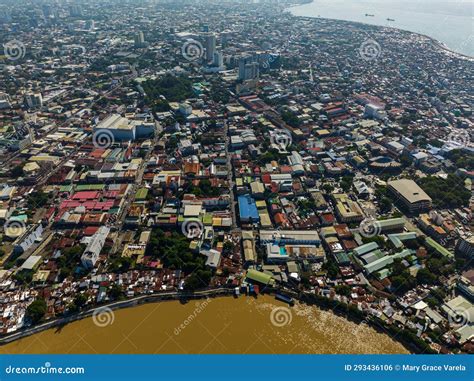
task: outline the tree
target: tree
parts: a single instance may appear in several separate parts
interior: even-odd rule
[[[123,298],[124,294],[122,287],[116,284],[113,284],[109,292],[109,296],[114,300],[121,299]]]
[[[420,269],[418,272],[416,277],[418,284],[425,284],[430,285],[435,283],[437,279],[437,277],[427,269]]]
[[[471,191],[467,189],[462,178],[450,173],[446,179],[432,176],[425,177],[419,180],[420,186],[432,199],[433,203],[436,208],[446,209],[457,208],[469,205],[469,201],[471,197]]]
[[[18,165],[19,166],[15,166],[10,172],[10,176],[14,178],[22,177],[24,174],[24,172],[22,166]]]
[[[322,269],[327,271],[327,275],[331,278],[336,278],[339,272],[339,268],[338,267],[332,260],[329,260],[323,264]]]
[[[416,286],[416,279],[407,272],[406,271],[400,275],[395,276],[391,279],[392,283],[393,292],[400,295],[405,293]]]
[[[303,288],[305,289],[309,289],[311,287],[310,278],[309,280],[308,276],[303,275],[300,282]]]
[[[34,301],[27,307],[26,312],[26,318],[32,322],[32,324],[36,324],[40,322],[43,318],[45,315],[47,311],[47,305],[45,300],[43,299],[37,299]]]
[[[195,272],[194,272],[185,280],[184,289],[189,291],[193,291],[199,289],[208,287],[211,279],[212,275],[210,271],[203,270],[199,270]]]
[[[223,251],[226,253],[231,253],[233,250],[235,245],[234,244],[232,241],[225,241],[223,245]]]
[[[330,184],[324,184],[322,187],[322,188],[325,192],[326,193],[331,193],[334,189],[334,187]]]
[[[28,199],[28,208],[32,209],[39,208],[43,207],[48,204],[48,195],[41,191],[37,191],[39,192],[34,192],[29,195],[27,201]]]
[[[336,293],[345,296],[349,296],[351,293],[351,289],[349,286],[345,285],[338,285],[336,286],[335,287]]]
[[[387,197],[382,197],[380,201],[380,211],[383,213],[387,213],[391,211],[393,206],[392,201]]]
[[[344,192],[349,192],[353,184],[353,177],[351,176],[343,176],[340,182],[340,185]]]

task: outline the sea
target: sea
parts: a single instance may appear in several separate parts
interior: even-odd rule
[[[317,17],[359,22],[375,25],[392,27],[426,35],[439,41],[455,52],[474,57],[474,0],[339,0],[315,0],[310,3],[290,8],[290,12],[296,16]]]

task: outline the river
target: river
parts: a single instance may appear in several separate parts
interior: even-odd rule
[[[312,0],[314,2],[291,8],[291,13],[298,16],[320,17],[334,19],[361,22],[376,25],[393,27],[427,35],[443,43],[451,50],[474,57],[474,1],[470,0]],[[366,16],[366,14],[373,15],[373,17]],[[388,18],[396,21],[387,21]]]
[[[225,297],[198,301],[194,300],[184,304],[174,301],[154,303],[118,310],[71,323],[61,328],[50,329],[0,347],[0,353],[64,354],[68,353],[83,354],[87,353],[116,354],[175,354],[190,353],[194,354],[225,353],[229,354],[262,353],[300,354],[317,353],[372,353],[376,354],[409,353],[403,346],[386,335],[378,332],[364,324],[358,325],[328,311],[322,311],[316,307],[298,304],[290,308],[269,296],[261,296],[257,299],[246,297],[237,298]]]

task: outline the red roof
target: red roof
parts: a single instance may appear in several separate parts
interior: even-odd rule
[[[266,173],[261,176],[261,178],[263,183],[266,184],[270,184],[271,182],[271,177],[269,173]]]
[[[98,226],[89,226],[84,229],[84,235],[89,236],[91,236],[96,233],[99,228]]]
[[[91,200],[96,199],[99,197],[100,193],[99,191],[79,191],[81,192],[76,192],[72,197],[73,200]]]

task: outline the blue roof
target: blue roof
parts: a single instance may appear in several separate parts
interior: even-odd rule
[[[242,195],[238,197],[238,201],[240,214],[240,218],[243,219],[248,219],[252,218],[253,221],[258,222],[260,219],[257,208],[255,200],[249,195]]]

